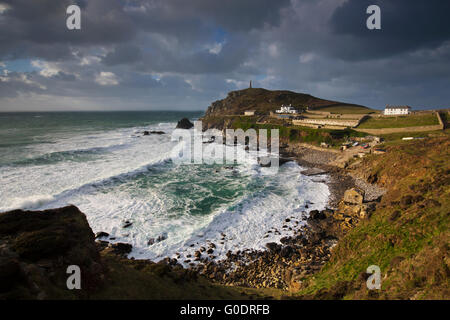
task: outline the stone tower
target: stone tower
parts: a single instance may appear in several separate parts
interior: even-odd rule
[[[251,89],[252,87],[252,81],[250,80],[249,88]]]

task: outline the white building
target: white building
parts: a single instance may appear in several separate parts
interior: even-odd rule
[[[244,112],[244,115],[247,116],[254,116],[255,114],[255,110],[248,110]]]
[[[285,114],[297,114],[298,112],[297,110],[293,108],[291,104],[289,106],[285,105],[282,105],[279,109],[275,111],[276,113]]]
[[[387,105],[384,111],[384,115],[406,115],[410,114],[411,107],[407,106],[391,106]]]

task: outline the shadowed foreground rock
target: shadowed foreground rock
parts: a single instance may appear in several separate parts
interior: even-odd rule
[[[70,206],[57,209],[42,211],[26,211],[18,210],[0,213],[0,298],[43,299],[61,296],[87,294],[99,286],[103,278],[104,267],[100,261],[100,256],[96,247],[93,234],[83,213],[74,206]],[[78,265],[81,269],[83,290],[68,291],[66,284],[67,275],[66,270],[69,265]]]
[[[95,241],[95,237],[84,214],[75,205],[62,208],[42,211],[28,211],[18,210],[0,213],[0,299],[172,299],[246,299],[246,294],[237,289],[215,285],[190,270],[186,270],[178,263],[164,260],[157,263],[147,260],[135,260],[125,258],[132,249],[132,245],[124,243],[111,243],[101,240]],[[81,270],[81,290],[68,290],[66,283],[69,276],[66,272],[69,265],[78,265]],[[108,237],[106,233],[99,233],[98,236]]]

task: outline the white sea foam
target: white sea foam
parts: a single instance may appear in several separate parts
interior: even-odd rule
[[[0,167],[0,211],[15,209],[43,209],[75,204],[85,213],[94,232],[105,231],[117,241],[131,243],[133,247],[132,257],[158,260],[168,256],[173,258],[179,252],[182,260],[209,241],[217,245],[214,254],[218,259],[224,258],[228,250],[234,251],[248,249],[262,250],[267,242],[278,242],[282,236],[293,234],[291,230],[304,224],[305,211],[325,208],[329,195],[327,185],[300,174],[302,168],[292,162],[283,165],[275,176],[266,176],[262,174],[265,169],[258,165],[255,156],[249,157],[231,170],[210,168],[203,171],[196,165],[175,166],[168,161],[175,142],[171,141],[170,134],[175,125],[171,122],[147,127],[127,128],[106,132],[82,134],[57,141],[51,144],[36,145],[30,154],[34,157],[57,152],[102,151],[101,155],[86,161],[63,161],[42,165],[28,165],[13,167]],[[201,201],[215,196],[220,205],[207,214],[191,214],[201,210]],[[231,196],[218,195],[213,188],[225,182],[230,184]],[[163,130],[169,134],[141,136],[142,130]],[[162,235],[166,236],[165,240],[149,245],[148,240]],[[188,198],[176,193],[178,189],[192,189]],[[125,220],[133,222],[129,228],[122,228]],[[139,179],[141,175],[150,175],[153,180]]]

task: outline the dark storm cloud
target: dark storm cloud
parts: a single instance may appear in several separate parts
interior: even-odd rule
[[[137,22],[148,30],[153,31],[160,31],[162,30],[177,34],[182,34],[187,29],[191,33],[196,31],[200,33],[204,32],[203,28],[209,26],[218,26],[230,32],[242,31],[241,32],[262,28],[265,25],[278,25],[280,22],[279,10],[290,5],[290,0],[279,0],[275,1],[271,0],[229,0],[225,1],[183,0],[174,0],[168,1],[160,0],[158,1],[129,1],[126,7],[131,15]]]
[[[11,59],[37,57],[55,60],[70,57],[71,52],[70,47],[80,45],[100,45],[128,41],[136,34],[137,30],[130,18],[123,11],[119,1],[99,0],[91,1],[55,0],[2,0],[0,2],[5,4],[10,8],[1,15],[0,24],[0,59]],[[82,31],[73,32],[66,28],[66,8],[72,4],[78,4],[82,9]]]
[[[109,53],[104,57],[102,61],[107,65],[118,65],[126,63],[133,63],[142,59],[142,55],[141,50],[138,46],[130,44],[128,45],[121,45],[116,47],[113,51]]]
[[[342,6],[338,7],[329,22],[336,36],[345,35],[351,37],[341,45],[335,48],[338,56],[348,59],[365,59],[383,57],[421,48],[436,48],[450,39],[450,20],[448,16],[450,12],[450,1],[434,0],[422,1],[400,0],[347,0]],[[368,5],[377,4],[381,10],[382,29],[374,31],[366,28],[366,20],[369,15],[363,15]]]
[[[0,0],[0,111],[18,108],[61,108],[64,104],[55,103],[63,100],[67,107],[109,109],[131,108],[136,109],[199,109],[226,95],[228,91],[245,88],[252,79],[254,85],[274,89],[286,89],[308,93],[324,98],[363,104],[374,107],[398,103],[424,107],[445,106],[450,99],[446,84],[450,82],[450,62],[449,1],[362,0],[69,0]],[[81,7],[82,31],[69,31],[66,27],[66,6],[77,3]],[[366,28],[366,7],[377,3],[381,8],[382,30],[370,31]]]

